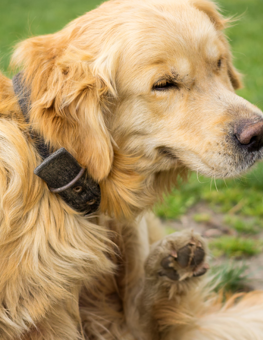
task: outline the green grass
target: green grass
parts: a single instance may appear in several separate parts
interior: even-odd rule
[[[175,189],[171,195],[164,197],[162,204],[158,204],[155,208],[155,212],[159,217],[163,218],[172,219],[180,216],[186,213],[189,208],[198,202],[198,198],[197,194],[199,190],[199,185],[195,182],[189,182],[184,186],[184,190],[177,191],[179,190]]]
[[[259,219],[244,220],[244,218],[241,218],[237,216],[230,215],[226,215],[224,219],[224,222],[228,225],[234,229],[239,233],[249,235],[257,234],[261,232],[262,230],[262,223]]]
[[[245,88],[238,91],[239,94],[263,109],[263,98],[261,94],[263,86],[263,59],[262,61],[263,49],[262,39],[263,23],[262,17],[263,9],[263,0],[222,0],[218,2],[223,9],[226,15],[234,15],[241,16],[240,20],[232,27],[227,32],[230,38],[230,41],[235,59],[235,64],[245,76],[244,80],[245,84]]]
[[[212,252],[216,257],[225,255],[228,257],[234,257],[236,258],[257,255],[262,251],[262,242],[251,238],[238,237],[230,236],[223,236],[213,240],[209,242],[209,246]]]
[[[261,218],[263,217],[263,184],[262,165],[260,164],[253,172],[240,179],[222,181],[224,180],[219,180],[213,181],[200,176],[198,182],[196,174],[192,174],[188,182],[180,185],[180,189],[174,189],[172,195],[165,197],[164,202],[158,205],[155,210],[158,215],[163,218],[176,218],[187,211],[187,209],[199,201],[203,201],[210,205],[210,208],[216,212],[229,213],[237,213],[241,216],[251,216]]]
[[[235,261],[231,261],[220,265],[212,267],[210,271],[210,276],[212,276],[212,279],[209,283],[216,292],[223,291],[226,293],[232,293],[242,291],[248,291],[250,281],[248,276],[245,272],[248,270],[248,265],[244,263],[239,263],[238,265]]]
[[[31,36],[52,33],[61,29],[72,20],[90,10],[96,7],[103,1],[93,0],[65,0],[61,1],[47,0],[44,1],[40,0],[0,0],[0,20],[1,24],[0,29],[0,55],[1,61],[0,65],[1,69],[6,71],[9,63],[9,59],[14,45],[21,40]]]

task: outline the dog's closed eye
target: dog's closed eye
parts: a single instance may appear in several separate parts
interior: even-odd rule
[[[177,89],[179,88],[178,84],[171,80],[161,80],[157,82],[153,85],[153,90],[156,91],[164,91],[172,89]]]

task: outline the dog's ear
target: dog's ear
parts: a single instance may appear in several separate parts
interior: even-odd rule
[[[232,22],[234,18],[224,18],[221,14],[216,4],[211,1],[207,0],[191,0],[194,7],[203,12],[208,16],[210,20],[214,25],[217,30],[222,31],[226,28],[228,23]],[[221,39],[226,46],[229,52],[228,59],[228,74],[231,82],[234,89],[239,89],[243,86],[242,83],[242,75],[237,71],[233,65],[232,60],[232,56],[230,51],[230,47],[225,37],[223,32],[222,32]]]
[[[71,44],[67,35],[57,34],[31,38],[19,44],[14,54],[12,62],[22,68],[27,86],[31,88],[31,105],[30,120],[34,129],[40,133],[53,148],[65,147],[79,162],[83,166],[88,169],[89,173],[95,180],[100,181],[109,174],[113,159],[113,150],[111,136],[106,124],[109,113],[108,105],[115,95],[113,82],[109,73],[111,69],[105,60],[107,58],[101,58],[102,63],[94,57],[93,51]]]
[[[203,12],[208,16],[211,21],[215,26],[217,30],[223,30],[226,26],[226,25],[229,21],[229,19],[223,17],[220,13],[216,4],[211,1],[207,0],[193,0],[191,1],[194,7]]]

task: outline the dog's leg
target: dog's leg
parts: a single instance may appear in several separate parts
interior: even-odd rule
[[[110,275],[101,276],[98,280],[97,285],[93,288],[91,293],[89,286],[81,291],[80,306],[83,328],[87,339],[91,337],[105,339],[126,339],[133,340],[138,339],[143,340],[143,332],[140,326],[140,314],[136,302],[137,298],[143,290],[145,273],[144,268],[144,264],[150,250],[149,240],[161,238],[162,233],[157,224],[157,220],[150,215],[139,219],[135,222],[119,223],[114,220],[104,220],[100,222],[110,230],[114,231],[115,238],[111,240],[116,244],[118,251],[116,258],[112,258],[113,262],[117,265],[116,271]],[[150,226],[151,235],[149,235],[149,222]]]
[[[262,338],[263,330],[263,292],[254,292],[244,295],[242,299],[239,293],[224,304],[218,295],[211,293],[207,285],[207,280],[200,279],[206,272],[208,268],[206,261],[207,248],[205,243],[199,235],[189,231],[171,234],[153,245],[145,265],[145,278],[142,291],[138,294],[136,303],[139,313],[139,320],[138,327],[143,335],[137,339],[157,340],[253,340]]]
[[[167,332],[177,324],[179,328],[183,325],[188,322],[192,312],[196,312],[193,308],[191,311],[191,305],[195,306],[192,298],[196,295],[194,293],[202,275],[206,272],[208,267],[205,263],[207,249],[203,239],[198,235],[189,230],[184,232],[175,233],[166,237],[162,240],[153,245],[145,265],[145,276],[143,282],[141,282],[141,290],[136,297],[137,316],[138,323],[137,327],[141,333],[139,339],[156,340],[165,339]]]
[[[146,217],[142,217],[136,224],[125,225],[122,230],[123,247],[121,247],[123,250],[124,266],[123,279],[121,283],[124,309],[127,326],[132,334],[137,339],[143,340],[143,333],[139,326],[140,324],[140,316],[136,301],[137,297],[140,296],[144,283],[144,264],[150,250],[148,228]]]

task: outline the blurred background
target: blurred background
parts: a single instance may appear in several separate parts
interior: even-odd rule
[[[208,179],[193,173],[188,182],[180,184],[180,190],[175,189],[172,195],[164,198],[164,202],[155,206],[155,212],[161,219],[168,233],[185,228],[191,228],[197,230],[208,240],[211,251],[211,272],[220,282],[216,289],[222,288],[226,291],[247,291],[252,289],[263,288],[263,164],[259,164],[249,174],[238,179],[225,181]],[[8,69],[9,59],[14,45],[21,40],[31,36],[52,33],[60,29],[73,19],[98,6],[102,1],[92,0],[0,0],[0,68],[7,76],[13,76]],[[217,0],[224,16],[235,16],[240,19],[227,31],[232,48],[235,66],[244,74],[244,88],[237,93],[263,109],[263,0]]]

